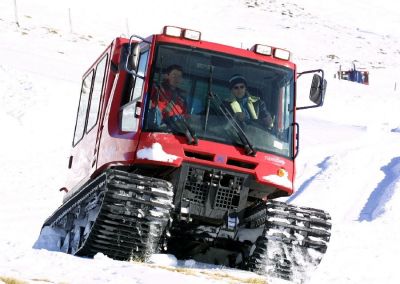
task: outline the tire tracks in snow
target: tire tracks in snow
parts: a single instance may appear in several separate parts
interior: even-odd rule
[[[353,143],[346,145],[338,145],[324,150],[325,154],[321,151],[319,162],[314,163],[315,168],[312,173],[306,169],[305,175],[308,171],[309,176],[292,196],[286,200],[290,203],[300,203],[303,205],[323,209],[327,211],[337,220],[347,220],[358,221],[360,212],[364,207],[370,195],[385,176],[381,169],[384,164],[393,157],[393,154],[386,150],[378,155],[371,155],[380,144],[376,144],[369,136],[360,137],[357,145]],[[379,143],[387,142],[386,140]]]
[[[387,202],[391,199],[394,193],[395,184],[400,181],[400,157],[395,157],[386,165],[380,168],[386,176],[382,180],[377,186],[371,193],[364,207],[361,211],[359,215],[358,221],[372,221],[383,214],[385,211],[385,206]]]
[[[302,183],[300,187],[297,190],[287,201],[289,204],[305,191],[310,184],[319,176],[323,173],[322,172],[326,171],[329,165],[329,162],[332,157],[333,156],[328,156],[318,164],[317,165],[318,169],[319,167],[320,169],[316,174],[312,176]]]

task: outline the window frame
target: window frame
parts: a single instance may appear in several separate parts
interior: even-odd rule
[[[148,49],[144,49],[140,54],[138,63],[138,67],[137,74],[140,75],[135,77],[137,78],[134,78],[134,84],[133,84],[128,104],[131,102],[139,100],[142,95],[145,82],[145,77],[147,69],[147,67],[149,59],[150,50]],[[147,53],[146,59],[146,63],[145,63],[143,72],[140,72],[139,68],[141,67],[142,57]],[[140,91],[138,91],[138,96],[135,92],[138,79],[141,80],[142,80],[142,86]]]
[[[87,124],[88,112],[87,113],[90,100],[93,87],[93,83],[94,73],[95,75],[94,69],[91,69],[89,73],[84,77],[82,81],[80,95],[78,107],[76,116],[76,120],[75,125],[73,138],[72,145],[74,147],[82,140],[85,134],[86,124]],[[89,91],[87,96],[88,96],[86,104],[86,110],[84,115],[80,116],[80,111],[82,103],[82,98],[84,87],[85,80],[90,77],[91,76],[90,86]],[[79,139],[76,139],[78,123],[78,121],[80,117],[84,117],[83,124],[83,129]]]
[[[89,105],[87,111],[87,120],[85,128],[86,128],[86,134],[90,132],[97,125],[99,118],[99,112],[101,108],[102,95],[104,90],[106,74],[107,73],[108,61],[108,53],[107,53],[97,62],[96,67],[93,77],[94,76],[92,84],[92,89],[90,94]],[[100,91],[98,93],[99,99],[97,107],[96,118],[94,121],[93,125],[89,126],[89,120],[92,106],[92,102],[96,80],[97,79],[98,69],[99,65],[103,62],[105,62],[104,69]]]
[[[142,60],[143,56],[147,53],[145,57],[146,59],[143,72],[138,71],[138,75],[142,77],[135,76],[131,79],[135,81],[134,82],[131,87],[129,91],[129,101],[124,104],[120,107],[119,114],[119,128],[121,132],[128,133],[137,131],[138,127],[138,122],[136,121],[135,125],[129,129],[127,128],[123,129],[124,111],[128,109],[134,107],[135,109],[133,110],[135,113],[136,103],[140,101],[143,96],[143,91],[145,87],[146,81],[145,77],[148,69],[148,65],[150,57],[150,50],[149,46],[144,47],[146,48],[141,49],[138,65],[138,70],[141,65]],[[138,94],[135,94],[136,86],[138,79],[142,81],[142,86],[140,91],[138,91]],[[136,114],[134,114],[137,120]]]
[[[198,51],[216,55],[221,55],[224,57],[231,57],[241,62],[240,66],[244,68],[252,67],[253,66],[259,68],[258,66],[261,65],[260,70],[267,68],[264,70],[278,71],[284,76],[288,75],[291,83],[289,91],[285,95],[285,96],[293,106],[293,102],[295,94],[295,83],[294,70],[288,66],[281,65],[273,62],[261,61],[253,58],[249,58],[238,55],[222,53],[214,50],[204,49],[200,48],[196,49],[188,46],[184,46],[176,44],[164,43],[160,43],[155,48],[153,63],[153,69],[151,73],[149,82],[151,82],[160,75],[158,75],[164,72],[157,66],[160,56],[161,48],[177,48],[177,52],[183,50],[186,52]],[[284,150],[263,145],[253,145],[256,150],[264,153],[268,153],[290,159],[292,158],[291,151],[295,142],[291,135],[291,123],[288,124],[288,133],[289,133],[287,141],[281,141],[282,139],[273,134],[274,138],[288,146]],[[267,91],[263,85],[252,84],[248,88],[251,94],[255,93],[265,102],[270,101],[271,103],[266,106],[271,115],[276,115],[278,104],[277,102],[278,98]],[[143,129],[144,132],[165,132],[167,131],[164,129],[152,129],[148,123],[146,113],[145,115]],[[191,74],[192,86],[190,93],[196,90],[198,83],[203,84],[205,80],[199,80],[196,78],[204,78],[197,75]],[[231,145],[243,146],[241,142],[236,144],[226,142],[208,137],[198,137],[201,139]],[[287,113],[287,122],[294,122],[294,114],[289,105],[286,107]],[[213,89],[217,85],[216,82],[220,83],[224,82],[217,77],[212,77],[213,81]],[[144,107],[144,111],[147,112],[150,107],[150,100],[147,100]],[[189,109],[193,113],[193,100],[189,106]],[[185,80],[190,72],[186,72],[184,79]],[[172,134],[180,134],[178,133],[174,133],[172,130],[167,132]],[[170,65],[164,62],[162,67]],[[185,68],[186,65],[177,63]],[[152,85],[150,83],[149,87],[151,92]],[[222,88],[224,84],[220,84]],[[272,110],[269,106],[273,106]],[[195,98],[193,95],[191,98]]]

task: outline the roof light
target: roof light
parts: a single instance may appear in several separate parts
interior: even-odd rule
[[[183,37],[187,39],[194,40],[200,40],[201,36],[201,33],[198,31],[193,30],[185,29],[183,33]]]
[[[289,60],[290,58],[290,52],[286,50],[277,48],[274,51],[274,57],[284,60]]]
[[[163,32],[166,35],[176,37],[180,37],[182,33],[182,29],[178,27],[170,26],[165,26]]]
[[[272,47],[265,45],[257,44],[253,46],[251,50],[252,50],[257,53],[260,54],[269,56],[272,55]]]

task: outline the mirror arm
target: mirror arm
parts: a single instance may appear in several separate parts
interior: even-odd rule
[[[316,73],[320,72],[321,74],[322,79],[324,79],[324,71],[321,69],[314,69],[316,70],[312,70],[300,72],[297,74],[297,78],[298,78],[302,75],[312,73]]]
[[[137,38],[141,40],[141,41],[146,43],[151,44],[151,42],[140,36],[136,35],[132,35],[130,38],[129,42],[131,46],[131,43],[133,38]]]
[[[322,104],[318,104],[318,105],[307,106],[301,107],[296,107],[296,111],[297,110],[307,109],[320,107]]]

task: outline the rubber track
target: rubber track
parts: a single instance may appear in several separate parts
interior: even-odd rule
[[[121,260],[132,259],[143,259],[156,250],[160,239],[170,218],[170,212],[173,207],[173,187],[169,182],[162,180],[142,176],[118,170],[110,169],[93,181],[65,203],[50,217],[46,221],[44,226],[60,227],[68,231],[73,229],[69,224],[74,223],[69,219],[78,217],[82,206],[88,211],[99,208],[97,217],[92,225],[91,230],[81,237],[80,246],[72,254],[83,256],[92,256],[100,252],[112,258]],[[95,204],[90,204],[90,199],[95,200]],[[82,224],[83,231],[86,224]]]
[[[327,249],[327,244],[330,238],[331,219],[329,214],[321,210],[305,207],[300,207],[272,200],[265,203],[259,203],[249,210],[244,219],[247,226],[254,228],[264,221],[264,231],[263,235],[257,239],[253,253],[245,263],[245,269],[246,269],[262,274],[266,273],[271,276],[293,281],[294,280],[302,282],[306,276],[307,271],[310,267],[315,268],[320,262]],[[310,253],[309,249],[315,251]]]

